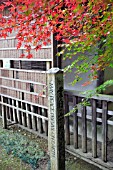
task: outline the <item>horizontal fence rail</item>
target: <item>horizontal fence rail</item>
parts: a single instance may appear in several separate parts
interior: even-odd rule
[[[2,59],[7,58],[11,59],[9,58],[18,58],[19,60],[19,58],[23,53],[26,57],[28,54],[25,49],[26,48],[19,48],[21,49],[13,48],[1,48],[0,51],[0,58]],[[41,49],[37,51],[33,49],[31,49],[30,53],[32,54],[34,59],[51,59],[51,47],[45,47],[41,48]]]

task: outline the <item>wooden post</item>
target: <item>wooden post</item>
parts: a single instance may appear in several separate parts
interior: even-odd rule
[[[27,117],[25,112],[22,112],[22,122],[23,126],[27,127]],[[21,102],[21,106],[23,110],[26,110],[26,104],[25,104]]]
[[[57,67],[62,68],[62,55],[58,56],[57,57],[57,53],[61,51],[61,47],[58,47],[59,44],[61,44],[61,41],[57,41],[55,38],[55,36],[58,34],[51,34],[51,38],[52,50],[52,59],[53,63],[52,61],[52,67]]]
[[[69,120],[69,116],[65,116],[65,135],[66,141],[66,145],[70,145],[70,129],[69,122],[70,124]],[[65,100],[65,113],[66,115],[69,111],[68,97],[67,93],[64,98]]]
[[[74,138],[74,148],[77,149],[78,147],[78,118],[77,114],[78,110],[76,110],[73,114],[73,124]],[[74,107],[77,107],[78,102],[78,98],[79,97],[73,96],[73,103]]]
[[[2,115],[3,127],[5,129],[7,129],[7,123],[6,110],[4,104],[3,106],[4,100],[3,102],[3,97],[1,95],[2,108]]]
[[[27,124],[29,129],[32,129],[32,119],[31,114],[28,113],[26,117],[27,117],[28,124],[27,122]],[[29,112],[30,110],[30,106],[28,106],[27,102],[26,104],[26,114],[28,110]]]
[[[49,122],[48,141],[49,150],[50,154],[51,168],[51,170],[65,170],[65,147],[64,128],[64,119],[63,100],[64,96],[63,87],[63,72],[58,68],[53,68],[49,70],[48,71],[48,104],[49,110],[48,114]]]
[[[38,118],[39,131],[40,134],[44,133],[43,132],[43,125],[42,118]],[[38,114],[41,115],[42,115],[42,108],[40,107],[38,107]]]
[[[22,125],[22,112],[18,110],[18,120],[20,125]],[[20,109],[21,107],[21,102],[19,101],[16,102],[16,107]]]
[[[45,133],[47,137],[48,135],[48,122],[49,121],[45,120]],[[44,116],[47,117],[48,117],[47,109],[44,109]]]
[[[49,70],[51,66],[51,64],[49,60],[47,63],[46,61],[46,70]]]
[[[37,117],[33,115],[32,118],[32,124],[33,128],[32,126],[33,130],[37,131],[38,127],[37,129]],[[35,106],[32,106],[31,104],[31,112],[36,113]]]
[[[13,114],[13,108],[10,107],[10,120],[13,121],[14,121]],[[12,107],[12,100],[14,99],[10,99],[10,104]]]
[[[107,118],[108,106],[107,101],[103,101],[102,110],[102,160],[106,162],[107,162],[107,129],[108,131],[107,122]]]
[[[82,106],[82,149],[83,153],[86,153],[87,151],[87,126],[86,113],[86,107],[84,106]]]
[[[94,99],[92,99],[92,155],[95,159],[97,156],[97,127],[96,116],[97,118],[96,109],[96,100]]]
[[[13,108],[12,107],[12,111],[14,122],[17,123],[18,123],[17,114],[17,110]],[[15,105],[14,100],[12,100],[12,105],[14,108]]]

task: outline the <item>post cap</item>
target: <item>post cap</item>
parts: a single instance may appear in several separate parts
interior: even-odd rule
[[[60,69],[56,67],[57,68],[52,68],[47,71],[47,73],[52,74],[59,73],[57,72],[62,72],[62,69]]]

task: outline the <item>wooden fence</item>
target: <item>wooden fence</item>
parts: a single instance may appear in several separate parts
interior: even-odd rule
[[[39,134],[39,135],[47,138],[48,132],[48,111],[47,113],[48,108],[47,87],[47,76],[46,72],[52,65],[52,45],[43,46],[40,50],[36,51],[32,45],[31,53],[33,54],[33,58],[29,60],[30,59],[24,58],[20,58],[20,55],[23,54],[27,55],[26,49],[24,48],[24,44],[21,45],[23,46],[19,49],[16,48],[17,44],[17,40],[15,37],[16,33],[14,32],[5,39],[3,38],[0,39],[0,107],[0,115],[4,117],[4,127],[9,126],[12,124],[16,124],[21,127],[32,132]]]
[[[7,69],[1,68],[0,71],[0,79],[1,83],[0,88],[0,102],[2,110],[2,116],[6,117],[5,118],[4,121],[4,128],[8,125],[15,124],[17,124],[23,128],[38,133],[42,136],[43,133],[45,136],[46,137],[48,133],[48,123],[47,112],[48,108],[47,91],[47,84],[46,86],[47,80],[47,76],[46,71],[39,71],[16,69]],[[18,79],[17,76],[17,72],[18,74]],[[7,121],[9,122],[7,125]]]
[[[113,129],[113,96],[105,95],[100,95],[92,97],[89,101],[90,105],[91,106],[79,106],[79,102],[80,104],[84,99],[86,97],[78,92],[70,91],[65,91],[65,113],[67,113],[73,108],[78,107],[73,114],[70,115],[65,117],[65,130],[66,148],[69,152],[89,162],[91,161],[92,162],[101,167],[105,167],[109,169],[113,169],[113,157],[112,153],[113,145],[113,137],[112,133]]]
[[[113,169],[113,159],[112,155],[113,145],[113,133],[112,135],[113,127],[113,104],[113,97],[106,95],[99,95],[94,97],[89,100],[91,106],[86,106],[80,107],[74,113],[70,115],[65,117],[65,134],[66,150],[72,154],[85,160],[92,163],[92,162],[102,168],[103,167],[107,169]],[[13,124],[17,124],[21,127],[29,131],[34,133],[47,139],[48,133],[48,107],[43,105],[39,105],[39,104],[17,98],[12,97],[6,94],[1,94],[1,101],[0,103],[2,107],[2,116],[10,122],[9,125]],[[69,112],[69,110],[76,106],[83,100],[85,96],[80,94],[76,92],[65,91],[65,113]],[[4,127],[6,124],[4,121]],[[90,135],[89,133],[90,130]]]

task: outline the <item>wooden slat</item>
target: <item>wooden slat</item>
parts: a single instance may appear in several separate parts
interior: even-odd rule
[[[38,130],[37,123],[37,117],[33,115],[32,116],[32,125],[34,130],[37,131]],[[36,107],[35,106],[31,106],[31,112],[37,113],[36,112]]]
[[[92,102],[92,155],[95,159],[97,156],[97,129],[96,116],[97,116],[96,111],[96,100],[93,99]]]
[[[3,127],[5,129],[7,129],[7,123],[6,110],[5,111],[6,106],[2,105],[2,115]],[[1,101],[3,104],[3,97],[1,97]]]
[[[73,114],[73,125],[74,139],[74,148],[77,149],[78,147],[78,120],[77,111],[79,110],[76,110]],[[73,96],[73,103],[74,107],[76,107],[78,103],[78,97]]]
[[[23,126],[27,127],[27,117],[26,112],[22,112],[22,120]],[[26,105],[25,104],[21,102],[21,108],[25,110],[26,110]]]
[[[84,106],[82,106],[82,149],[83,153],[86,153],[87,151],[87,125],[86,112],[86,107]]]
[[[10,119],[9,109],[10,110],[8,105],[7,107],[7,119]],[[7,98],[7,104],[8,104],[10,99]]]
[[[13,108],[10,108],[10,120],[13,121],[14,121],[13,112]],[[12,105],[12,100],[14,99],[10,99],[10,105]]]
[[[39,133],[43,133],[43,125],[42,118],[38,118],[39,131]],[[38,114],[41,115],[42,115],[42,108],[38,107]]]
[[[10,36],[12,37],[8,37],[4,38],[2,37],[1,36],[0,41],[7,40],[8,40],[12,39],[10,40],[15,39],[17,38],[14,36]]]
[[[105,162],[107,162],[107,129],[108,131],[107,122],[107,116],[108,106],[107,101],[103,101],[102,106],[102,111],[103,109],[102,116],[102,160]]]
[[[48,122],[49,121],[45,120],[45,133],[47,137],[48,135]],[[47,109],[44,109],[44,116],[47,117],[48,116]]]
[[[10,50],[17,50],[17,48],[18,47],[11,47],[7,48],[8,47],[4,48],[0,48],[0,51],[4,50],[2,51],[7,50],[7,51]],[[41,49],[47,49],[51,48],[51,44],[50,46],[42,46]],[[18,50],[26,50],[26,48],[24,47],[20,47]],[[32,46],[31,49],[34,49],[36,47]]]
[[[32,119],[31,114],[28,114],[28,128],[31,129],[32,129]]]
[[[65,131],[66,141],[66,145],[70,145],[70,133],[69,120],[69,116],[65,116]],[[69,112],[68,98],[68,95],[64,95],[65,109],[65,114]]]
[[[39,61],[52,62],[52,59],[49,58],[45,59],[46,58],[43,59],[39,58],[41,59],[37,58],[33,58],[32,61]],[[11,60],[20,61],[25,61],[30,59],[22,58],[15,58],[11,57],[7,59]],[[0,57],[0,60],[3,60],[5,58]],[[1,69],[1,68],[0,67],[0,69]]]
[[[37,73],[45,75],[47,72],[46,71],[32,70],[19,69],[11,68],[0,68],[1,72],[3,70],[9,72],[13,73],[11,72],[14,71],[23,72],[32,73],[36,73],[39,74]]]
[[[22,125],[22,112],[17,109],[18,119],[19,124]],[[17,108],[21,108],[21,102],[17,101],[16,102],[16,106]]]
[[[17,114],[17,110],[13,108],[13,114],[14,122],[17,123],[18,123]],[[14,104],[14,100],[12,100],[12,105],[15,106]]]
[[[29,114],[25,117],[27,117],[28,122],[27,125],[28,123],[28,128],[31,129],[32,129],[32,119],[31,114]],[[29,107],[27,103],[26,105],[26,114],[28,111],[32,111],[30,109],[30,105]]]

